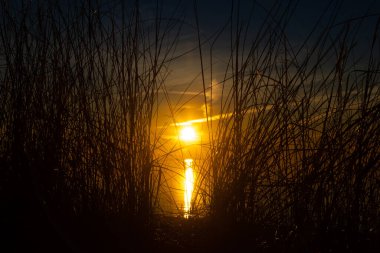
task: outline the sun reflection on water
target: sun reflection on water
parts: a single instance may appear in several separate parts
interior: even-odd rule
[[[191,209],[191,203],[192,195],[194,187],[194,180],[193,163],[193,159],[186,159],[184,160],[185,168],[185,174],[184,191],[184,218],[189,218],[189,216]]]

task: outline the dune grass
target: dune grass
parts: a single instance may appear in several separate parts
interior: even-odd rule
[[[186,230],[194,221],[198,233],[216,233],[216,237],[207,243],[218,243],[218,233],[226,232],[227,238],[259,238],[257,231],[264,231],[272,244],[302,246],[317,241],[360,247],[380,232],[380,149],[379,28],[379,16],[368,14],[342,22],[334,20],[340,9],[334,7],[329,17],[323,15],[304,41],[295,43],[286,34],[294,6],[277,1],[262,19],[244,23],[239,13],[240,7],[233,1],[230,20],[214,35],[203,40],[196,2],[194,8],[201,82],[207,119],[208,143],[203,146],[193,201],[192,214],[201,216],[199,225],[196,218],[180,222]],[[110,245],[101,241],[112,241],[113,250],[145,247],[143,240],[154,239],[154,226],[165,221],[154,213],[160,206],[160,190],[166,183],[163,174],[170,169],[165,163],[166,157],[176,153],[163,154],[163,159],[155,158],[155,151],[161,148],[160,135],[155,134],[160,92],[166,89],[165,80],[174,64],[170,64],[185,54],[174,57],[183,22],[175,17],[162,17],[162,5],[157,2],[153,19],[142,19],[139,1],[107,4],[96,1],[78,1],[71,5],[50,1],[46,3],[25,1],[14,4],[2,0],[0,7],[0,165],[2,222],[10,229],[18,223],[18,228],[27,230],[25,223],[35,226],[42,223],[50,224],[61,238],[70,238],[66,244],[78,246],[77,238],[87,237],[88,243],[79,247],[91,247],[95,250],[109,249]],[[213,46],[226,38],[229,49],[223,67],[224,79],[213,82],[218,70],[214,64],[220,57]],[[363,26],[371,26],[372,32],[363,39]],[[213,90],[218,86],[221,92],[213,102]],[[221,115],[219,121],[212,120],[216,114]],[[259,27],[251,27],[253,22],[259,22]],[[173,123],[177,114],[172,111]]]
[[[230,34],[230,54],[226,61],[224,79],[217,84],[223,88],[219,111],[220,115],[230,115],[213,124],[211,145],[206,170],[211,179],[209,217],[227,226],[230,222],[240,224],[264,225],[272,229],[278,240],[286,239],[292,233],[298,243],[334,240],[339,236],[342,244],[353,245],[359,241],[363,246],[365,237],[379,230],[379,203],[380,127],[378,119],[380,115],[379,84],[379,43],[377,35],[379,27],[379,16],[366,15],[339,23],[334,19],[339,13],[338,7],[328,15],[324,14],[304,41],[295,43],[289,39],[286,32],[293,5],[284,6],[276,1],[257,31],[241,20],[239,6],[232,5],[230,22],[222,33]],[[200,62],[211,62],[204,74],[203,80],[212,75],[213,67],[213,43],[209,47],[199,45]],[[205,97],[216,85],[209,81],[204,90]],[[363,36],[361,32],[364,26],[370,26],[373,30]]]
[[[144,20],[140,17],[139,2],[102,3],[98,1],[48,2],[21,1],[13,3],[2,1],[0,9],[1,23],[0,27],[1,49],[1,91],[0,153],[3,207],[9,210],[5,215],[7,219],[17,221],[19,217],[14,210],[31,220],[40,213],[60,231],[65,231],[66,219],[83,221],[84,235],[103,226],[105,234],[123,225],[127,243],[132,243],[137,234],[151,225],[158,184],[153,172],[161,167],[153,161],[152,120],[157,92],[165,78],[165,66],[175,45],[175,34],[179,28],[172,20],[163,20],[159,18],[161,6],[157,5],[157,12],[153,20]],[[113,227],[106,230],[107,224],[117,224]],[[100,224],[96,229],[90,223]]]

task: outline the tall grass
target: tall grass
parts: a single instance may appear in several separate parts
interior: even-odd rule
[[[224,116],[217,123],[213,122],[209,162],[204,168],[203,178],[210,176],[209,216],[226,225],[232,222],[254,224],[265,224],[276,230],[286,227],[301,234],[307,231],[326,235],[333,231],[348,231],[349,237],[357,239],[358,234],[379,230],[380,194],[379,188],[380,148],[379,50],[379,16],[366,14],[343,22],[336,20],[340,10],[332,2],[329,6],[331,13],[322,15],[304,41],[289,40],[287,28],[294,6],[292,2],[287,5],[277,1],[262,20],[251,15],[252,23],[261,22],[258,29],[243,20],[239,13],[241,7],[232,2],[230,21],[221,33],[230,38],[230,50],[226,59],[224,79],[217,84],[206,81],[204,96],[218,85],[223,90],[218,111]],[[214,44],[206,45],[199,44],[200,62],[211,62],[201,70],[205,80],[218,68],[212,65],[221,57],[212,53]],[[257,3],[256,8],[263,8]]]
[[[267,14],[257,21],[251,13],[247,23],[241,19],[240,6],[233,0],[229,22],[204,42],[195,2],[195,30],[202,90],[207,117],[208,143],[202,146],[201,161],[197,161],[197,171],[192,214],[203,213],[225,226],[232,223],[267,226],[278,232],[285,227],[301,238],[301,232],[328,234],[332,231],[348,231],[348,238],[380,230],[380,202],[380,137],[379,38],[379,15],[367,15],[342,22],[335,19],[339,11],[338,5],[330,4],[331,15],[322,16],[303,41],[295,43],[286,32],[295,6],[291,2],[276,1],[268,11],[255,2],[256,7]],[[66,219],[88,220],[87,226],[95,221],[127,227],[126,238],[144,230],[155,221],[154,211],[159,208],[165,172],[171,169],[165,162],[167,156],[179,154],[175,148],[156,159],[154,152],[158,150],[162,153],[160,136],[152,134],[159,109],[159,94],[163,89],[166,102],[171,103],[165,82],[179,38],[182,21],[163,18],[163,6],[157,1],[152,19],[143,18],[140,1],[104,3],[100,1],[44,2],[20,1],[16,3],[0,1],[0,180],[3,216],[25,217],[31,219],[43,213],[58,227],[64,227]],[[223,56],[215,55],[220,41],[230,47]],[[213,82],[221,61],[224,65],[223,79]],[[222,87],[217,101],[212,101],[215,86]],[[373,30],[369,34],[364,34],[368,25]],[[174,123],[177,112],[171,110]],[[275,234],[287,238],[291,234]],[[183,159],[175,157],[182,164]]]
[[[153,160],[154,142],[151,135],[157,92],[165,78],[165,66],[175,45],[178,24],[169,19],[162,20],[162,7],[157,3],[157,11],[150,20],[142,18],[139,1],[103,3],[99,1],[36,1],[19,1],[15,2],[1,1],[0,11],[1,21],[0,25],[1,51],[0,128],[1,194],[5,199],[4,208],[14,211],[15,202],[26,204],[20,207],[31,220],[34,215],[33,208],[40,210],[61,226],[66,217],[81,217],[93,223],[102,221],[132,224],[129,235],[139,232],[133,230],[150,224],[159,185],[154,177],[157,166]]]

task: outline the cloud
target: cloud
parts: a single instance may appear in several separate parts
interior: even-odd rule
[[[230,117],[234,114],[232,113],[227,113],[223,114],[220,114],[212,116],[213,117],[208,117],[200,118],[192,120],[181,122],[170,124],[173,126],[185,126],[198,123],[205,123],[208,121],[214,121],[222,119],[225,119]]]
[[[157,91],[160,93],[165,93],[171,95],[181,95],[194,96],[201,95],[202,93],[202,92],[186,91],[167,91],[165,92],[161,90]]]
[[[172,126],[185,126],[193,124],[205,123],[207,122],[220,120],[227,119],[233,116],[235,114],[232,112],[227,112],[229,113],[224,113],[215,115],[213,116],[200,118],[192,120],[174,123],[170,125]],[[249,114],[261,111],[262,110],[268,110],[272,108],[272,105],[267,105],[262,107],[260,108],[262,109],[256,108],[252,108],[245,111],[244,114]]]

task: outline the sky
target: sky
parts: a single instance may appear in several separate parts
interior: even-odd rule
[[[159,1],[162,5],[162,16],[179,19],[182,25],[177,47],[174,56],[181,56],[169,64],[169,74],[165,83],[166,89],[165,93],[169,96],[171,106],[176,114],[175,121],[180,122],[190,120],[199,119],[205,116],[205,100],[203,92],[202,68],[200,58],[200,52],[198,46],[198,27],[203,59],[203,66],[206,88],[213,84],[219,84],[224,78],[231,47],[231,34],[236,32],[237,19],[241,26],[247,29],[247,45],[251,41],[255,40],[259,30],[263,23],[270,23],[274,26],[283,17],[286,21],[285,32],[290,45],[296,49],[301,46],[311,31],[315,29],[314,36],[326,29],[330,22],[336,26],[332,28],[332,33],[340,31],[344,22],[351,19],[366,16],[374,16],[369,18],[372,22],[370,26],[365,23],[359,28],[358,40],[369,41],[377,18],[376,14],[380,14],[380,1],[369,0],[357,1],[352,0],[340,1],[321,0],[317,1],[306,0],[292,1],[259,0],[255,1],[249,0],[214,0],[192,1],[163,0]],[[173,116],[164,98],[161,105],[161,125],[168,119],[167,124],[173,123]],[[142,15],[150,16],[154,13],[156,1],[140,1]],[[213,104],[219,104],[221,85],[215,85],[213,91]],[[357,54],[365,53],[368,44],[358,44]],[[312,46],[317,37],[311,37],[308,43]],[[212,78],[211,74],[211,68],[210,55],[212,55]],[[270,17],[268,22],[268,12]],[[206,93],[206,98],[210,95]]]
[[[161,97],[161,108],[162,125],[166,119],[168,124],[172,124],[173,116],[168,108],[168,102],[178,117],[176,121],[184,121],[205,117],[205,94],[207,101],[211,96],[210,90],[203,94],[203,82],[206,89],[213,85],[213,103],[218,103],[221,96],[221,87],[220,82],[224,79],[232,44],[231,38],[236,32],[236,25],[247,28],[246,36],[247,46],[259,36],[259,31],[263,24],[270,24],[274,30],[279,20],[288,20],[284,29],[289,43],[296,49],[302,45],[311,30],[316,29],[315,35],[324,30],[332,18],[338,31],[341,23],[352,18],[380,14],[380,1],[376,0],[286,0],[138,0],[141,17],[147,25],[154,26],[154,17],[158,12],[163,20],[172,20],[168,23],[178,26],[168,34],[168,43],[177,36],[176,47],[171,56],[173,60],[168,63],[167,74],[165,81],[165,88],[159,92],[168,94],[167,98]],[[136,0],[121,1],[117,0],[98,0],[105,9],[110,7],[120,11],[122,1],[125,5],[127,10],[132,10]],[[363,24],[360,28],[359,37],[368,43],[375,21],[371,25]],[[358,45],[357,54],[367,53],[368,44]],[[61,0],[70,8],[76,8],[77,1],[71,0]],[[201,63],[198,43],[200,43],[203,57]],[[313,44],[316,38],[312,37],[309,42]],[[204,80],[202,80],[202,67],[203,63]],[[12,1],[16,5],[21,1]],[[30,0],[32,4],[39,1]],[[372,16],[372,21],[378,17]],[[168,97],[171,101],[165,101]],[[199,42],[198,39],[198,31],[199,27]]]
[[[154,20],[158,6],[162,19],[171,19],[181,24],[180,36],[175,55],[183,55],[183,71],[177,71],[179,76],[183,77],[185,72],[189,75],[188,68],[195,65],[194,58],[199,62],[199,52],[196,48],[198,44],[196,15],[198,19],[198,24],[200,31],[200,37],[204,53],[208,53],[211,44],[214,40],[217,33],[224,28],[223,34],[218,37],[213,48],[213,54],[217,57],[223,58],[223,54],[229,50],[230,42],[231,14],[233,29],[236,25],[237,15],[239,15],[239,25],[248,26],[248,38],[254,38],[268,14],[272,14],[270,22],[277,22],[286,8],[285,16],[287,20],[286,33],[290,42],[295,46],[303,42],[313,27],[317,25],[317,29],[323,29],[331,17],[335,18],[334,24],[338,24],[353,17],[380,14],[380,1],[376,0],[261,0],[138,0],[141,18],[148,23]],[[125,5],[127,10],[131,10],[135,4],[136,0],[99,0],[92,3],[98,2],[105,8],[121,9],[121,1]],[[74,0],[58,0],[70,8],[76,8],[78,1]],[[362,29],[364,34],[374,28],[363,25]],[[21,0],[11,1],[15,5],[26,1]],[[31,3],[44,3],[44,1],[30,0]],[[318,19],[322,16],[322,21]],[[185,53],[192,49],[193,51]]]

